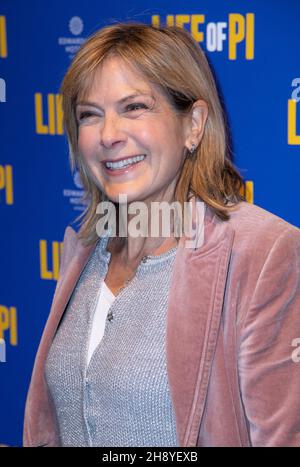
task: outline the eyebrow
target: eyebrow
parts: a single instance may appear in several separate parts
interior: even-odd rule
[[[132,98],[144,96],[153,97],[151,94],[144,92],[138,92],[140,93],[136,93],[128,95],[122,98],[118,101],[117,100],[117,104],[121,104]],[[96,107],[101,109],[101,108],[97,103],[90,101],[80,101],[76,103],[76,106],[81,105],[87,105]]]

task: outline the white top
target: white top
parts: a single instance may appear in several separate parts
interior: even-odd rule
[[[116,297],[109,288],[103,280],[100,292],[93,319],[92,327],[87,358],[87,364],[88,366],[94,351],[99,344],[102,338],[104,333],[105,323],[109,309]]]

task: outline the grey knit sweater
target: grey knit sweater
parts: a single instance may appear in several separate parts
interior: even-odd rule
[[[158,256],[150,256],[145,262],[141,262],[132,281],[118,294],[110,309],[113,314],[113,320],[106,320],[104,335],[87,366],[87,352],[93,317],[101,284],[106,275],[110,258],[110,254],[106,248],[109,237],[99,239],[96,248],[83,271],[74,290],[50,349],[46,364],[45,375],[56,411],[62,446],[103,446],[107,447],[122,446],[177,446],[175,419],[167,379],[165,340],[166,336],[166,316],[169,287],[176,251],[176,247]]]

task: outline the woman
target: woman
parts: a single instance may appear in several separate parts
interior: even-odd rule
[[[87,40],[73,61],[62,83],[64,119],[70,146],[72,167],[79,169],[89,203],[78,235],[70,226],[66,229],[61,270],[50,314],[37,355],[26,405],[24,436],[24,446],[295,446],[300,444],[300,399],[298,393],[300,370],[293,353],[300,334],[299,314],[300,298],[300,234],[298,229],[268,212],[243,200],[240,193],[243,181],[229,159],[225,123],[213,76],[203,52],[183,29],[129,23],[105,27]],[[125,236],[118,235],[134,214],[129,208],[137,201],[146,209],[142,221],[152,222],[151,207],[158,202],[188,204],[192,209],[194,247],[187,246],[188,232],[178,236],[174,219],[170,222],[170,234],[165,236],[159,225],[159,235],[137,236],[128,228]],[[108,229],[99,239],[97,206],[106,199],[121,212],[123,195],[129,205],[125,215],[117,217],[116,236]]]

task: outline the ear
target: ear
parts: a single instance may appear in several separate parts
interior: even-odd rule
[[[208,107],[207,103],[203,100],[199,99],[199,100],[195,101],[190,111],[188,135],[186,139],[185,145],[189,151],[194,143],[195,148],[200,144],[204,131],[205,125],[207,119],[208,113]]]

